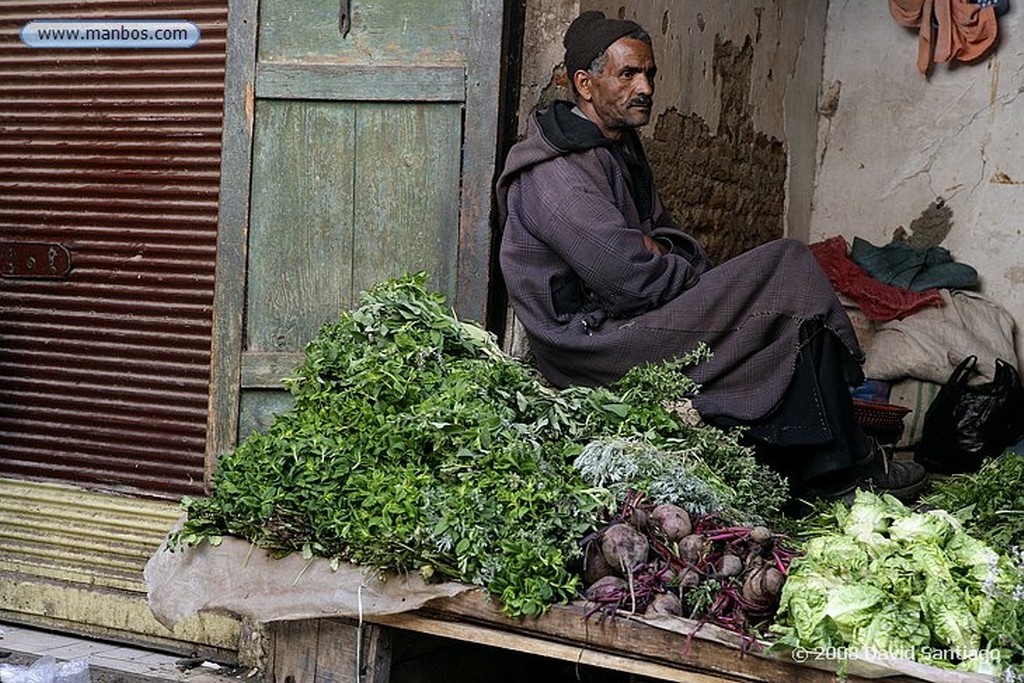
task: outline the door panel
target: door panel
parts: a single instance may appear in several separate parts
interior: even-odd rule
[[[337,317],[339,311],[351,304],[352,221],[355,145],[355,113],[352,106],[323,102],[271,100],[258,103],[253,162],[252,227],[250,237],[249,279],[246,326],[249,352],[300,351],[324,322]]]
[[[458,222],[458,163],[462,108],[452,104],[393,104],[266,100],[257,104],[253,162],[253,188],[246,331],[248,352],[299,352],[323,323],[333,321],[343,309],[354,304],[359,292],[388,276],[423,270],[431,271],[436,288],[450,295],[454,292],[457,242],[452,229]]]
[[[447,295],[461,316],[485,320],[490,259],[490,202],[497,142],[503,7],[501,0],[345,0],[317,3],[304,0],[235,0],[235,50],[229,53],[228,86],[245,92],[245,100],[226,104],[224,172],[234,180],[221,197],[210,428],[207,441],[207,468],[254,429],[263,429],[291,403],[280,382],[301,362],[303,348],[322,324],[334,321],[368,287],[391,275],[428,270],[433,288]],[[339,18],[351,7],[350,30],[344,31]]]
[[[459,197],[459,161],[461,130],[461,107],[456,104],[404,104],[357,104],[354,211],[353,292],[359,293],[386,277],[424,270],[431,274],[431,287],[454,297]]]
[[[379,65],[386,63],[410,64],[464,63],[468,44],[470,4],[467,0],[441,2],[434,0],[337,0],[313,3],[306,0],[264,0],[260,5],[259,62],[298,62]],[[351,4],[351,28],[346,36],[340,29],[341,6]]]

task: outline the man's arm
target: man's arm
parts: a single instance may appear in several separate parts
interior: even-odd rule
[[[561,158],[548,163],[544,171],[523,174],[509,195],[509,209],[537,239],[541,240],[567,262],[611,317],[629,317],[662,305],[696,282],[700,272],[686,258],[672,254],[661,255],[647,246],[644,233],[638,228],[627,225],[621,212],[612,201],[606,178],[600,169],[586,169]]]
[[[651,239],[664,247],[663,253],[672,253],[686,258],[699,274],[704,272],[711,266],[703,246],[691,236],[676,222],[655,191],[653,199],[653,222],[655,226],[651,233]]]

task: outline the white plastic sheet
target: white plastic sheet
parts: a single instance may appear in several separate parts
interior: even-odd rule
[[[29,665],[0,664],[0,683],[90,683],[90,672],[87,660],[75,660],[59,662],[51,655],[45,655]]]

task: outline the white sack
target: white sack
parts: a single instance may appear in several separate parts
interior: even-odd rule
[[[905,318],[880,324],[874,336],[864,367],[865,375],[870,379],[895,381],[908,377],[944,384],[960,361],[971,354],[978,357],[977,367],[981,374],[974,382],[993,380],[995,360],[999,358],[1020,369],[1014,346],[1015,322],[1003,307],[975,292],[942,289],[941,293],[945,306],[927,308]]]

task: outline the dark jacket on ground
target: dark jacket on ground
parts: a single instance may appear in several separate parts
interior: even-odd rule
[[[706,342],[715,356],[689,373],[702,385],[694,404],[704,418],[751,423],[765,418],[779,407],[795,371],[803,322],[812,321],[836,334],[849,358],[859,362],[862,356],[850,322],[831,286],[807,246],[788,238],[771,242],[711,269],[702,248],[675,223],[656,194],[638,137],[630,131],[624,144],[611,143],[592,122],[572,112],[572,104],[560,102],[530,118],[527,137],[512,148],[496,189],[503,232],[499,258],[513,309],[526,331],[540,371],[555,385],[597,385],[613,381],[637,364],[671,358]],[[654,254],[644,243],[644,234],[673,245],[670,254]]]

